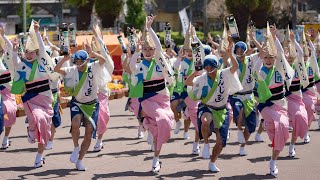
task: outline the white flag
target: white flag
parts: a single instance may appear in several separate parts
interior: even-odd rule
[[[186,11],[185,7],[184,10],[183,8],[180,12],[179,10],[179,14],[183,30],[183,34],[185,35],[187,31],[189,25],[189,21]]]

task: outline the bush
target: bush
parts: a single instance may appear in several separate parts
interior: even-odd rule
[[[181,36],[180,37],[179,32],[171,32],[171,38],[175,40],[173,41],[179,46],[184,44],[184,37],[182,33],[181,32]],[[205,35],[204,37],[204,33],[199,31],[196,32],[198,38],[203,42],[207,42],[206,41],[207,36]],[[214,37],[219,34],[220,36],[222,35],[222,31],[212,31],[210,32],[212,36],[213,37]],[[163,45],[164,39],[164,32],[159,32],[157,33],[160,37],[160,40]]]

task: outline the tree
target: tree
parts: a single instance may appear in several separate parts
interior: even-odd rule
[[[107,0],[109,1],[101,0],[95,0],[95,9],[101,21],[103,27],[113,27],[115,19],[118,17],[120,12],[121,12],[123,5],[122,1],[118,0]]]
[[[256,27],[261,29],[262,28],[266,27],[266,22],[269,18],[269,13],[272,8],[272,0],[264,0],[262,1],[260,0],[259,4],[257,8],[251,12],[251,18],[255,24]],[[269,22],[272,23],[276,23],[274,22]]]
[[[19,17],[20,17],[19,28],[20,30],[19,31],[20,33],[23,29],[23,0],[20,0],[20,3],[18,8],[16,12]],[[30,17],[32,13],[32,8],[29,2],[28,4],[26,1],[26,20],[28,23],[28,20]],[[27,24],[26,25],[27,27]]]
[[[125,18],[126,22],[131,25],[139,29],[141,29],[145,21],[146,15],[145,11],[144,10],[144,0],[128,0],[126,1],[128,9],[127,14],[127,15]]]
[[[87,30],[90,24],[92,10],[94,3],[95,0],[67,0],[67,3],[71,5],[75,6],[78,8],[77,21],[77,30]]]
[[[250,15],[255,15],[251,17],[257,18],[255,22],[259,24],[259,26],[266,23],[267,16],[266,18],[265,15],[270,11],[272,3],[272,0],[227,0],[225,1],[228,11],[233,14],[237,21],[238,29],[239,29],[240,39],[245,42],[247,35],[247,27],[249,20]],[[258,16],[253,14],[256,13],[263,14],[263,17],[260,18],[255,16]]]

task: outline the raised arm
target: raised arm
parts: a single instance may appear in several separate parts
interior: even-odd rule
[[[212,44],[214,47],[214,49],[218,49],[219,48],[219,44],[213,41],[213,39],[209,31],[208,35],[208,39],[207,37],[208,42]],[[221,38],[221,40],[222,40],[222,39]]]
[[[303,57],[304,55],[303,51],[301,47],[297,41],[296,40],[295,35],[292,30],[291,32],[290,30],[290,38],[291,42],[293,42],[297,51],[297,56],[299,56]]]
[[[238,67],[239,66],[237,61],[234,56],[232,52],[233,46],[234,48],[234,43],[232,42],[233,43],[229,43],[229,46],[226,50],[226,51],[228,54],[231,60],[232,66],[230,68],[230,72],[233,74],[237,71]]]
[[[249,36],[250,38],[258,49],[260,51],[262,51],[262,47],[260,43],[256,40],[254,33],[254,31],[253,27],[250,27],[249,32]]]
[[[12,43],[11,42],[8,38],[4,33],[4,29],[0,26],[0,33],[5,41],[8,48],[8,49],[12,49],[13,47]]]
[[[41,57],[45,57],[43,55],[45,52],[45,45],[42,38],[40,33],[39,30],[40,26],[38,22],[36,21],[34,21],[34,26],[35,34],[37,38],[37,41],[39,45],[39,52]]]
[[[65,70],[62,69],[62,65],[71,58],[70,57],[69,55],[65,55],[61,61],[60,60],[56,66],[55,65],[54,72],[60,73],[58,74],[65,75],[66,74]]]
[[[105,66],[110,74],[112,74],[112,73],[114,69],[114,63],[110,55],[108,50],[101,37],[96,35],[96,38],[102,49],[101,51],[101,55],[106,58],[106,66]]]
[[[17,53],[19,45],[19,43],[17,39],[16,39],[11,43],[13,44],[13,48],[12,61],[14,66],[18,66],[18,65],[21,61]]]
[[[160,41],[158,37],[154,31],[151,26],[156,16],[149,16],[147,17],[146,18],[146,23],[147,29],[149,32],[155,44],[156,48],[157,51],[162,52],[162,47]]]
[[[198,75],[198,71],[194,71],[190,76],[189,75],[185,82],[185,85],[189,86],[193,86],[193,82],[194,78]]]

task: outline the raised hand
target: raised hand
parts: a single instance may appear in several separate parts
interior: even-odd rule
[[[92,54],[92,50],[90,45],[87,39],[86,38],[85,49],[86,50],[88,54]]]
[[[295,35],[293,31],[291,29],[290,32],[290,39],[293,43],[295,40]]]
[[[252,25],[249,29],[249,36],[251,40],[255,38],[254,33],[254,28]]]
[[[150,15],[151,16],[147,16],[146,19],[146,25],[147,29],[150,29],[153,22],[156,16]]]
[[[183,62],[183,57],[182,59],[183,55],[183,47],[181,47],[178,53],[178,57],[179,59],[180,57]]]
[[[39,32],[40,26],[39,24],[40,20],[39,22],[35,21],[34,22],[34,28],[35,32]]]
[[[228,54],[230,57],[232,54],[232,50],[234,46],[234,42],[230,42],[228,47],[224,47],[225,50]]]
[[[305,33],[306,37],[306,40],[309,41],[311,37],[311,34],[308,32]]]
[[[275,25],[271,25],[270,27],[270,31],[273,37],[277,37],[276,36],[277,29]]]
[[[13,51],[16,52],[18,51],[19,46],[19,42],[17,38],[15,38],[12,42],[13,47]]]
[[[3,36],[4,36],[4,29],[1,25],[0,27],[0,35]]]

